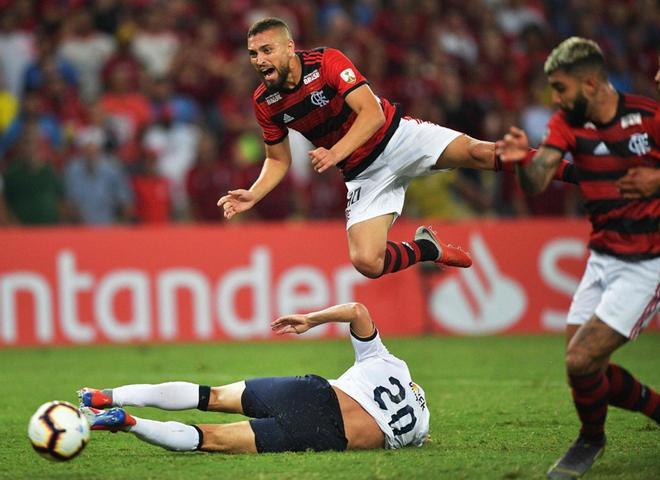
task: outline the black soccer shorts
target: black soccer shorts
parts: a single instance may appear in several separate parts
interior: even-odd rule
[[[317,451],[332,450],[341,451],[346,449],[347,443],[342,416],[336,393],[326,379],[315,375],[290,377],[271,377],[246,380],[246,386],[241,399],[244,414],[252,418],[249,423],[255,435],[256,447],[259,453],[312,450]]]

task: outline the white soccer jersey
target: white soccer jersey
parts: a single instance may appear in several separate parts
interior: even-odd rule
[[[350,335],[356,358],[354,365],[338,378],[329,382],[343,391],[355,400],[374,418],[385,435],[387,448],[399,448],[409,445],[422,446],[429,429],[429,414],[423,389],[413,382],[406,363],[389,353],[376,330],[369,339],[360,339]]]

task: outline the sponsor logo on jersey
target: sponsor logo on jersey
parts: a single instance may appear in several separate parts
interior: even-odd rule
[[[283,116],[283,121],[284,123],[288,123],[294,120],[294,117],[291,116],[285,113]]]
[[[268,105],[271,105],[276,102],[282,99],[282,98],[279,92],[276,92],[266,97],[266,101]]]
[[[352,84],[356,82],[356,76],[352,69],[350,68],[346,68],[348,69],[343,70],[340,74],[341,79],[348,83]]]
[[[306,85],[319,78],[320,77],[320,73],[318,69],[315,69],[315,70],[308,74],[304,76],[303,81],[304,84]]]
[[[642,117],[640,113],[632,113],[622,117],[620,122],[622,130],[623,129],[636,125],[642,125]]]
[[[311,93],[311,103],[319,107],[323,107],[329,103],[329,101],[325,96],[324,92],[319,90]]]
[[[421,394],[420,389],[418,385],[411,381],[410,383],[409,381],[409,386],[412,390],[416,400],[422,410],[426,409],[426,404],[425,399]]]
[[[599,156],[610,155],[611,152],[605,143],[601,141],[594,149],[593,151],[593,155]]]
[[[651,150],[648,137],[648,133],[636,133],[631,136],[628,145],[629,150],[639,156],[642,156],[650,152]]]

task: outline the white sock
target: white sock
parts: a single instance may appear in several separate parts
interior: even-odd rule
[[[197,408],[199,400],[199,385],[187,382],[169,382],[158,384],[138,384],[122,386],[112,389],[112,395],[113,405],[118,407],[129,406],[143,406],[160,408],[166,410],[181,410]]]
[[[192,451],[196,450],[201,439],[198,431],[195,427],[178,422],[169,421],[163,422],[144,419],[133,416],[137,423],[127,431],[134,434],[143,441],[174,451]]]

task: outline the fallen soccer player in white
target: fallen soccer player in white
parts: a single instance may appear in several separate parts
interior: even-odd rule
[[[88,419],[92,430],[124,431],[135,434],[141,440],[174,451],[200,451],[234,453],[257,453],[312,450],[316,451],[357,449],[398,448],[410,445],[421,446],[428,436],[429,414],[423,389],[412,381],[408,367],[404,361],[390,354],[383,344],[366,307],[358,302],[331,307],[317,312],[284,316],[272,322],[271,327],[278,334],[301,334],[314,327],[329,322],[350,322],[351,341],[355,352],[355,363],[335,381],[314,375],[249,379],[224,386],[212,387],[185,382],[129,385],[108,389],[83,388],[79,392],[82,410]],[[207,411],[243,414],[251,420],[225,424],[209,424],[189,425],[173,421],[163,422],[144,419],[128,413],[123,407],[142,406],[173,410],[198,409]]]

